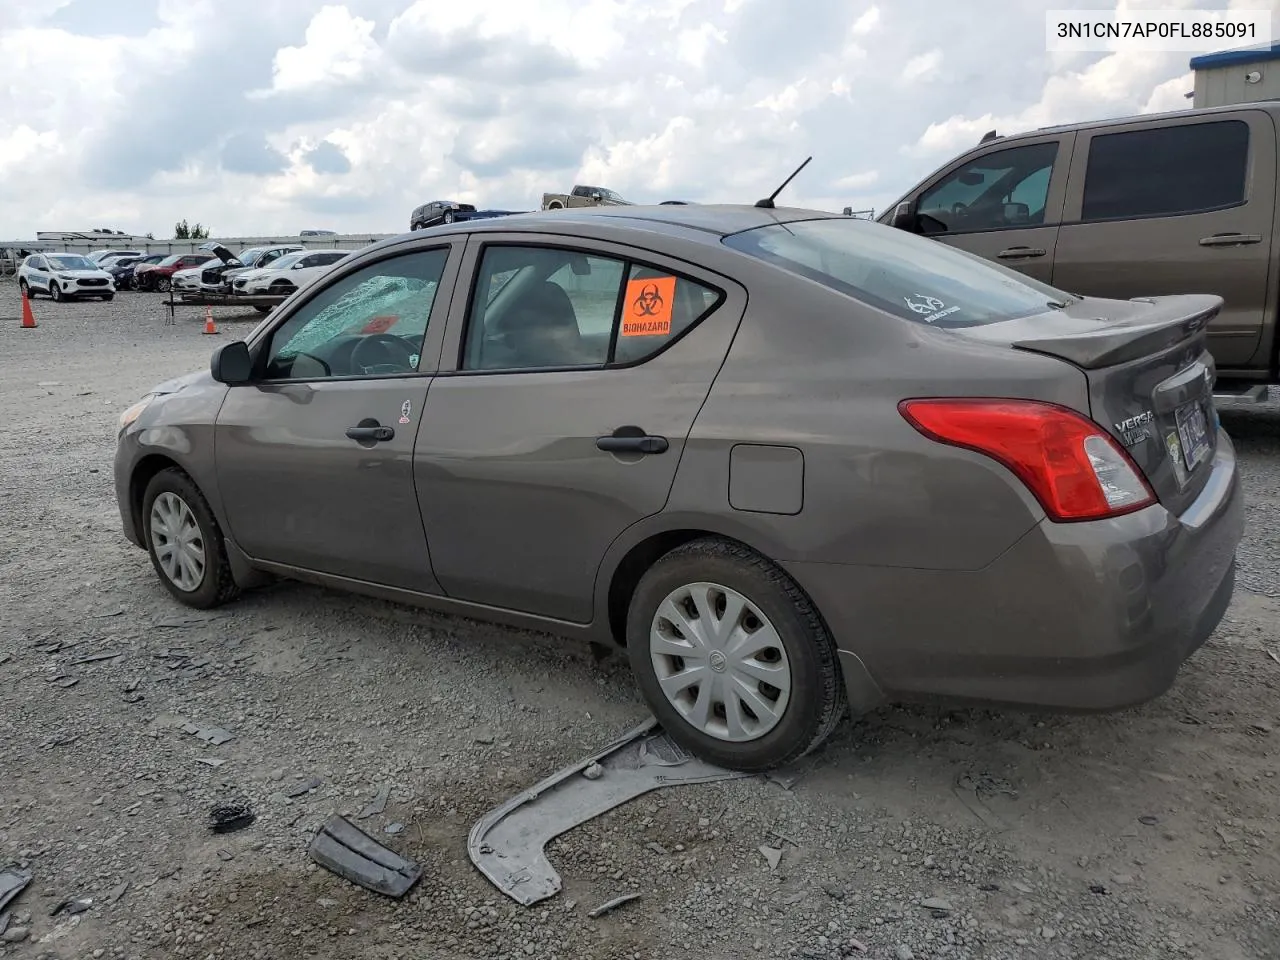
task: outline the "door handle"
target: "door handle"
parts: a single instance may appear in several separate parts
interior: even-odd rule
[[[596,442],[597,449],[612,453],[629,452],[648,454],[659,454],[664,452],[670,447],[666,437],[646,435],[640,432],[634,435],[617,432],[614,435],[599,437]]]
[[[1016,246],[1005,249],[997,254],[998,258],[1011,260],[1018,259],[1025,259],[1041,257],[1048,253],[1045,249],[1022,246]]]
[[[347,428],[346,436],[351,439],[359,441],[388,441],[394,438],[395,432],[392,427],[379,425],[365,425],[361,425]]]
[[[1259,235],[1249,235],[1238,233],[1223,233],[1199,239],[1199,246],[1235,246],[1260,243],[1263,238]]]

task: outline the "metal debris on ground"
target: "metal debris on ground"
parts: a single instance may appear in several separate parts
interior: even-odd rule
[[[1280,655],[1276,651],[1271,649],[1267,649],[1266,651],[1269,657],[1275,661],[1276,663],[1280,664]]]
[[[1137,818],[1139,822],[1145,825],[1152,826],[1159,823],[1159,818],[1153,815],[1144,815]]]
[[[926,898],[920,903],[921,908],[928,910],[936,917],[940,917],[945,916],[954,911],[950,903],[943,898]]]
[[[608,913],[627,903],[641,898],[641,893],[631,893],[616,897],[591,910],[588,914],[590,918],[595,919]]]
[[[215,746],[219,746],[233,739],[234,735],[224,729],[214,727],[202,728],[190,723],[185,723],[182,728],[183,732],[190,734],[205,742]]]
[[[598,779],[603,775],[604,771],[603,767],[599,764],[593,762],[586,767],[583,771],[583,776],[590,780],[594,780]]]
[[[121,900],[127,892],[130,886],[129,881],[124,881],[109,892],[106,898],[107,904],[114,904]]]
[[[365,819],[384,812],[390,797],[390,785],[384,785],[380,787],[372,800],[356,815],[356,819]]]
[[[765,845],[761,845],[758,849],[767,861],[770,870],[776,870],[780,862],[783,853],[782,849]]]
[[[256,816],[246,804],[229,804],[214,807],[211,813],[211,828],[214,833],[231,833],[245,828],[255,822]]]
[[[12,659],[10,654],[5,653],[0,655],[0,665],[6,664]]]
[[[51,682],[56,686],[65,689],[75,686],[79,681],[78,677],[63,675],[58,675]]]
[[[0,913],[0,936],[2,936],[8,928],[11,920],[11,914],[8,912]]]
[[[403,897],[421,877],[421,867],[383,846],[342,815],[335,815],[322,825],[309,846],[308,854],[314,862],[349,881],[377,893],[394,898]]]
[[[284,795],[288,798],[292,799],[300,797],[315,790],[320,787],[323,783],[322,779],[313,777],[287,790]]]
[[[405,825],[397,822],[389,824],[384,828],[384,832],[394,835],[403,832]]]
[[[595,754],[568,766],[488,812],[470,830],[467,853],[478,869],[505,894],[526,907],[555,895],[561,888],[561,879],[544,854],[545,845],[560,834],[657,788],[741,778],[750,775],[715,767],[689,755],[662,731],[656,719],[651,717]],[[594,764],[600,766],[603,774],[595,780],[581,775]]]
[[[124,693],[133,693],[137,689],[141,682],[141,678],[135,678],[128,683],[124,688]]]
[[[212,615],[214,616],[196,617],[180,617],[172,618],[160,621],[155,624],[156,627],[162,629],[181,629],[200,625],[212,622],[218,619],[221,619],[222,615]]]
[[[224,848],[217,849],[217,854],[220,859],[224,861],[231,861],[233,858],[233,854]]]
[[[216,768],[226,763],[224,758],[200,757],[195,759],[195,762],[212,767]]]
[[[7,869],[0,872],[0,912],[4,911],[7,906],[29,885],[32,879],[32,874],[14,869]]]

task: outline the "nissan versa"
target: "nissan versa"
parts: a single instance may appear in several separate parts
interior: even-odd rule
[[[1231,598],[1243,507],[1235,454],[1214,413],[1205,327],[1223,306],[1218,296],[1182,295],[1128,301],[1082,298],[952,248],[875,223],[804,210],[692,204],[535,213],[431,228],[363,248],[285,302],[246,338],[217,349],[208,369],[160,385],[121,415],[115,479],[126,537],[147,551],[163,586],[186,605],[211,608],[272,574],[625,647],[646,701],[672,736],[709,762],[758,771],[792,760],[823,742],[845,713],[920,693],[1064,709],[1114,709],[1160,695],[1220,620]]]

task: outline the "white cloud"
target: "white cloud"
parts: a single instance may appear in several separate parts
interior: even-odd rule
[[[1044,9],[1072,5],[1070,0],[1015,4],[986,0],[987,10],[930,0],[787,0],[335,0],[159,0],[154,17],[129,33],[76,32],[75,11],[85,0],[18,4],[1,0],[0,172],[57,167],[59,191],[32,191],[26,179],[0,175],[2,233],[21,236],[52,227],[100,225],[164,236],[175,219],[202,220],[223,233],[267,234],[316,225],[374,232],[401,229],[415,204],[447,196],[489,207],[532,209],[544,191],[565,189],[576,179],[597,181],[637,200],[751,201],[770,192],[807,155],[815,158],[779,200],[834,209],[884,205],[938,164],[994,128],[1007,133],[1049,124],[1186,106],[1188,55],[1122,52],[1049,56],[1044,49]],[[348,160],[320,175],[308,159],[312,148],[327,140]],[[1150,0],[1146,7],[1167,7],[1192,0]],[[1257,0],[1230,0],[1247,9]]]

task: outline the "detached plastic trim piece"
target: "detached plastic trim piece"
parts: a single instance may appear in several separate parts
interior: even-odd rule
[[[545,845],[559,835],[645,793],[663,787],[744,778],[752,775],[720,768],[692,757],[662,731],[656,719],[652,717],[592,756],[576,762],[490,811],[473,826],[468,839],[468,853],[473,863],[498,889],[525,907],[551,897],[561,890],[561,879],[544,854]]]
[[[394,898],[403,897],[420,879],[423,868],[380,844],[341,815],[334,815],[322,827],[313,839],[308,850],[310,858],[323,867],[351,882],[377,893]]]

